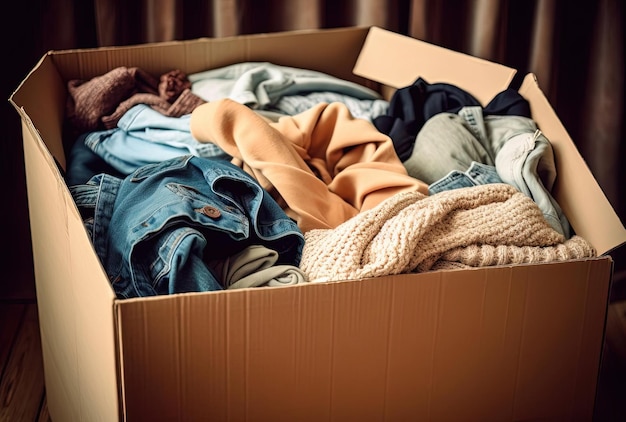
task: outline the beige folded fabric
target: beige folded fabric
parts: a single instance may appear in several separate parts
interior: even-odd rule
[[[233,255],[222,260],[212,260],[208,264],[226,289],[237,289],[251,287],[270,286],[284,286],[298,284],[306,282],[304,274],[297,266],[289,265],[276,265],[278,258],[278,252],[261,245],[252,245]]]
[[[596,256],[596,252],[588,242],[578,236],[567,239],[550,227],[536,203],[530,198],[508,184],[490,184],[446,191],[429,196],[416,192],[399,193],[372,209],[361,213],[334,229],[317,229],[305,233],[305,244],[300,267],[310,281],[326,281],[356,279],[445,268],[558,261]]]

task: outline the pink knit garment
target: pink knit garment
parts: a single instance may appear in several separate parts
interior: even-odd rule
[[[567,239],[550,227],[538,206],[532,199],[507,184],[489,184],[446,191],[429,196],[416,192],[399,193],[372,209],[359,214],[334,229],[319,229],[306,232],[301,268],[310,281],[327,281],[350,280],[396,274],[469,266],[481,266],[559,261],[596,256],[594,248],[579,235]]]

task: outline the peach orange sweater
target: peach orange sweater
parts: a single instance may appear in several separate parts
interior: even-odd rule
[[[428,188],[425,183],[409,175],[396,154],[390,138],[379,131],[367,120],[354,118],[343,103],[321,103],[300,114],[282,117],[276,122],[264,118],[246,106],[229,99],[224,99],[200,105],[194,109],[190,122],[191,133],[199,142],[214,142],[232,157],[232,161],[254,177],[278,202],[290,217],[294,218],[303,232],[313,229],[327,229],[334,228],[363,211],[370,209],[398,193],[417,191],[427,195]]]

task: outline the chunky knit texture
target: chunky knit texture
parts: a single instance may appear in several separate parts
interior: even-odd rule
[[[530,198],[508,184],[488,184],[475,187],[451,190],[428,196],[418,192],[406,192],[395,195],[371,210],[362,212],[334,229],[319,229],[306,232],[301,268],[311,281],[325,281],[346,280],[448,268],[559,261],[596,256],[594,248],[579,235],[567,239],[550,227],[536,203]]]

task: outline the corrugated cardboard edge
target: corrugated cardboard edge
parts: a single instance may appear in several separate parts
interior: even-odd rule
[[[452,83],[459,86],[472,95],[482,104],[486,104],[499,92],[507,88],[515,76],[516,70],[502,65],[459,52],[454,51],[377,27],[371,27],[353,71],[356,74],[397,89],[413,84],[419,76],[429,83]]]
[[[63,84],[59,84],[59,76],[52,61],[51,52],[44,55],[12,94],[9,99],[10,104],[14,107],[21,118],[26,123],[34,138],[41,140],[37,144],[42,150],[43,155],[54,160],[64,167],[65,163],[65,157],[63,151],[61,137],[65,106],[66,91]],[[47,139],[45,144],[41,137],[41,133],[45,133],[52,139]],[[23,104],[36,104],[36,107],[25,109]],[[59,111],[59,104],[63,105]],[[46,95],[40,94],[46,91]]]
[[[368,80],[353,74],[351,70],[368,31],[368,27],[351,27],[316,30],[297,30],[293,31],[213,38],[206,37],[189,40],[149,43],[131,46],[119,46],[55,51],[51,54],[58,69],[65,79],[87,79],[104,73],[118,66],[136,66],[157,75],[179,68],[189,74],[245,61],[266,61],[279,63],[285,66],[306,68],[332,74],[340,78],[366,84]],[[285,56],[284,51],[300,52],[303,48],[302,54],[293,54]]]
[[[51,62],[49,55],[45,55],[28,76],[28,90],[21,90],[9,99],[21,117],[33,255],[47,398],[50,414],[57,420],[114,420],[118,414],[117,361],[114,343],[113,304],[114,295],[86,234],[82,220],[51,152],[42,140],[40,130],[52,131],[59,127],[61,117],[55,111],[65,101],[65,94],[58,90],[58,74]],[[26,100],[23,95],[40,106],[27,110],[19,106]],[[31,112],[38,118],[36,128],[31,118]],[[56,140],[55,146],[60,147],[60,140]]]

